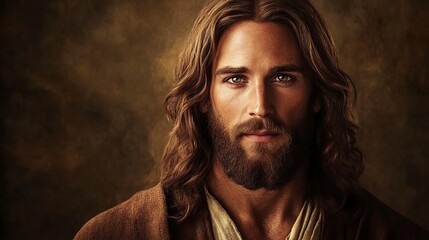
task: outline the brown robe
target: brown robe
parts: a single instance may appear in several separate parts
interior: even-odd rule
[[[167,210],[164,192],[160,184],[153,188],[139,192],[128,200],[98,215],[85,224],[75,237],[76,240],[87,239],[152,239],[156,240],[179,239],[213,239],[209,212],[206,208],[188,219],[181,223],[174,223],[169,221],[167,217]],[[363,190],[363,195],[361,202],[363,207],[360,214],[348,217],[342,216],[324,217],[321,239],[331,240],[336,239],[363,239],[367,240],[398,239],[416,239],[429,240],[429,233],[403,217],[382,203],[369,193]]]

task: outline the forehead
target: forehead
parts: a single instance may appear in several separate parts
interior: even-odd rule
[[[302,61],[301,52],[299,48],[297,40],[293,32],[287,27],[276,23],[268,22],[243,21],[233,25],[224,32],[219,42],[213,66],[215,69],[220,67],[229,66],[262,66],[275,64],[280,65],[293,64],[302,67]]]

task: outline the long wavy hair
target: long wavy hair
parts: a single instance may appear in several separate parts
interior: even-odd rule
[[[321,105],[321,110],[317,115],[314,154],[310,164],[311,186],[311,194],[317,201],[323,211],[327,213],[340,209],[349,195],[358,192],[359,178],[363,171],[362,155],[356,146],[356,132],[358,124],[354,106],[356,100],[355,87],[347,74],[340,69],[334,43],[324,20],[310,2],[303,0],[214,0],[208,2],[197,17],[188,40],[178,59],[175,71],[173,88],[165,100],[168,119],[174,123],[170,133],[163,157],[161,177],[161,183],[167,196],[170,216],[176,221],[181,222],[197,211],[203,201],[205,180],[211,165],[211,147],[207,135],[206,117],[201,110],[201,104],[209,101],[209,92],[211,81],[211,72],[213,60],[216,53],[219,41],[224,31],[235,23],[247,20],[259,22],[273,22],[287,27],[292,30],[296,37],[304,60],[315,87],[315,91]]]

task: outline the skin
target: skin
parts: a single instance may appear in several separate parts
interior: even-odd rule
[[[274,117],[281,122],[305,135],[311,129],[312,117],[319,109],[319,105],[312,99],[312,82],[307,76],[297,41],[293,33],[286,27],[273,23],[259,23],[252,21],[243,21],[232,26],[222,35],[213,65],[213,73],[210,91],[210,106],[203,106],[206,111],[211,106],[213,112],[222,122],[230,133],[234,126],[252,118]],[[249,190],[231,181],[225,174],[214,152],[211,171],[207,183],[210,192],[216,197],[232,218],[244,239],[284,239],[289,234],[305,200],[308,174],[307,172],[309,144],[297,153],[300,166],[292,180],[280,188],[272,190],[261,189],[255,190]],[[249,132],[240,137],[238,142],[243,148],[250,159],[265,160],[258,158],[258,152],[254,150],[256,144],[268,144],[274,151],[284,143],[285,139],[269,131],[259,130],[255,132]]]

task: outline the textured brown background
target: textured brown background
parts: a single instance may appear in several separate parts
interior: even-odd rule
[[[163,98],[168,90],[175,60],[198,9],[202,5],[201,1],[144,0],[109,0],[105,1],[83,0],[40,0],[10,0],[1,2],[1,44],[2,178],[2,233],[4,239],[70,239],[83,223],[96,214],[127,198],[138,190],[155,184],[159,175],[159,162],[169,125],[164,119]],[[362,181],[369,190],[398,211],[423,226],[429,228],[429,79],[428,71],[429,49],[429,1],[374,0],[322,1],[314,3],[328,20],[339,50],[341,64],[356,82],[359,95],[358,108],[362,128],[359,132],[359,144],[364,152],[366,171]]]

